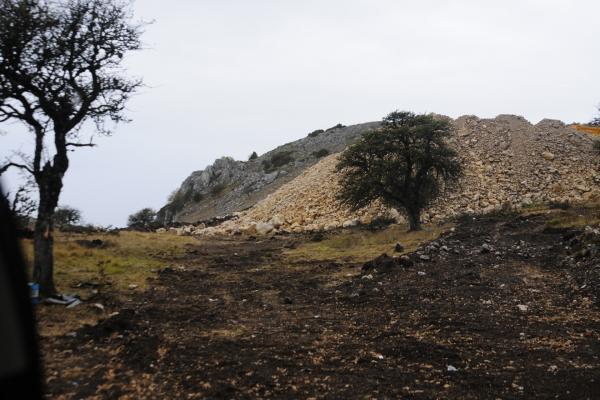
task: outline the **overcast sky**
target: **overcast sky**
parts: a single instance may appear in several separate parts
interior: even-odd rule
[[[130,74],[143,77],[147,85],[128,105],[132,123],[119,126],[112,137],[98,139],[99,146],[93,149],[82,148],[73,153],[60,202],[81,209],[86,222],[123,226],[129,214],[145,206],[160,208],[168,196],[192,171],[202,169],[224,154],[244,161],[253,150],[262,153],[276,146],[305,136],[308,132],[340,123],[349,124],[378,120],[393,109],[440,113],[455,117],[468,113],[487,118],[506,113],[522,115],[533,122],[549,117],[570,122],[591,120],[600,101],[600,2],[596,0],[411,1],[391,0],[175,0],[137,0],[134,7],[138,19],[155,20],[143,37],[148,49],[132,56],[127,63]],[[8,134],[0,138],[0,157],[4,158],[14,149],[28,150],[29,140],[13,126],[0,126]],[[4,180],[13,187],[19,176],[11,173]]]

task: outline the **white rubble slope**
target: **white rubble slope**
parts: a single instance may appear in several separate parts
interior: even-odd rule
[[[591,138],[557,120],[544,120],[535,125],[518,116],[501,115],[493,119],[482,119],[472,116],[463,116],[454,121],[456,133],[448,142],[458,153],[464,168],[464,175],[456,185],[447,189],[422,215],[423,222],[436,222],[462,214],[491,212],[504,206],[518,208],[539,203],[568,201],[574,203],[593,200],[599,197],[600,177],[598,166],[599,155],[594,152]],[[389,209],[378,203],[354,212],[337,202],[338,178],[335,169],[339,153],[325,158],[234,219],[215,227],[187,229],[189,233],[210,235],[241,233],[262,235],[282,231],[292,232],[323,231],[370,222],[377,217],[391,217],[400,222],[404,219],[396,210]]]

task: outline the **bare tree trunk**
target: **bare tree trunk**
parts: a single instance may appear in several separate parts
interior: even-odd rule
[[[410,209],[406,208],[409,225],[409,231],[417,231],[421,230],[420,214],[421,214],[420,210]]]
[[[53,218],[62,185],[61,179],[49,178],[47,176],[38,181],[40,195],[38,213],[34,234],[34,266],[33,277],[35,282],[39,283],[40,287],[40,293],[44,296],[50,296],[56,294],[56,290],[53,278],[54,260],[53,256],[54,232]],[[48,179],[50,182],[43,182]]]

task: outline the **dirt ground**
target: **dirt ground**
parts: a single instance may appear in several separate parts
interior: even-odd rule
[[[600,313],[597,296],[600,282],[597,231],[553,225],[546,214],[525,216],[512,215],[459,220],[454,229],[403,258],[380,257],[363,269],[359,262],[292,258],[287,253],[311,238],[281,237],[270,239],[202,239],[170,268],[163,269],[146,290],[114,303],[101,323],[58,335],[42,336],[48,399],[199,399],[299,398],[304,399],[600,399]],[[40,322],[43,331],[47,318],[42,315]]]

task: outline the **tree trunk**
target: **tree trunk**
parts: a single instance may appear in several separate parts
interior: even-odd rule
[[[38,182],[40,195],[39,202],[38,214],[35,226],[34,237],[34,265],[33,278],[40,286],[40,292],[42,296],[50,296],[56,294],[53,277],[54,260],[53,256],[54,230],[53,218],[62,185],[61,179],[55,181],[53,182]]]
[[[420,210],[408,209],[407,210],[406,208],[409,225],[409,231],[417,231],[421,230],[420,213],[421,215]]]

